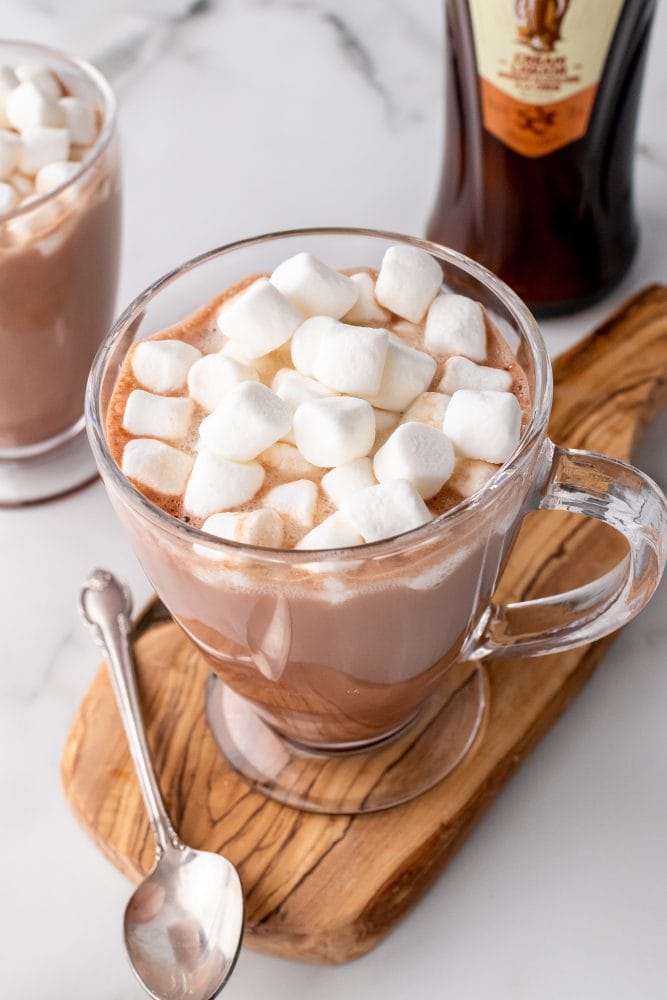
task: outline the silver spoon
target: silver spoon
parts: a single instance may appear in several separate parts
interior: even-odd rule
[[[153,770],[138,699],[130,642],[132,599],[128,588],[107,571],[98,569],[91,573],[80,594],[80,610],[98,645],[106,650],[112,683],[156,843],[156,858],[152,870],[131,896],[124,915],[124,936],[130,963],[143,986],[154,1000],[208,1000],[218,995],[234,968],[243,933],[244,904],[242,887],[236,868],[223,856],[190,848],[178,838],[167,814]]]

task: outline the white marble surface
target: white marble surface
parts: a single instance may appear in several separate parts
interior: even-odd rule
[[[439,0],[143,0],[1,1],[2,33],[65,47],[96,61],[110,77],[120,96],[127,199],[124,265],[119,305],[159,274],[194,253],[243,235],[304,224],[357,224],[420,233],[435,191],[441,143],[441,14]],[[369,956],[343,968],[308,967],[244,952],[225,996],[240,999],[329,1000],[342,995],[389,1000],[442,996],[480,1000],[660,1000],[667,995],[665,841],[667,822],[667,743],[665,733],[667,627],[664,584],[650,608],[625,631],[583,694],[522,768],[424,900],[390,937]],[[93,563],[108,566],[129,580],[139,603],[150,591],[98,484],[67,500],[21,511],[0,511],[2,670],[0,677],[0,940],[1,996],[18,1000],[126,1000],[143,996],[124,959],[120,927],[129,886],[89,842],[69,813],[59,786],[59,759],[68,724],[99,659],[74,610],[78,587]],[[554,354],[578,338],[615,302],[650,281],[667,279],[667,143],[664,121],[667,92],[667,10],[660,3],[642,111],[637,160],[638,204],[644,237],[638,260],[621,288],[596,310],[544,326]],[[667,485],[666,419],[660,420],[638,452],[637,462]]]

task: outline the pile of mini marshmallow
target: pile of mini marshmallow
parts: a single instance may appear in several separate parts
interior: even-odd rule
[[[184,513],[202,522],[203,531],[231,540],[273,547],[283,545],[285,516],[304,533],[295,547],[305,549],[337,549],[393,537],[432,520],[427,504],[461,467],[456,488],[463,496],[477,490],[515,450],[520,438],[521,412],[508,371],[483,365],[487,352],[485,320],[481,304],[463,296],[441,292],[442,271],[435,259],[423,249],[398,246],[387,249],[376,281],[365,271],[347,277],[304,251],[281,263],[269,278],[260,278],[230,300],[217,315],[217,326],[227,339],[221,352],[206,354],[180,340],[145,340],[136,344],[130,358],[134,377],[143,388],[133,389],[126,401],[122,426],[133,437],[124,447],[121,470],[134,481],[166,496],[182,496]],[[413,348],[383,326],[391,321],[390,313],[414,325],[426,318],[423,335],[426,352]],[[289,343],[293,368],[280,368],[268,388],[260,379],[256,366]],[[268,467],[291,479],[265,492],[259,509],[232,511],[252,500],[262,488]],[[320,488],[336,511],[314,527]],[[434,356],[448,356],[437,391],[429,391],[437,366]],[[197,405],[207,414],[194,429]],[[383,444],[372,454],[377,439],[389,432]]]
[[[94,142],[97,132],[97,120],[94,108],[77,97],[65,95],[57,77],[43,63],[26,63],[14,67],[0,66],[0,217],[17,207],[49,192],[72,178],[81,168],[81,160],[85,158],[85,148]]]

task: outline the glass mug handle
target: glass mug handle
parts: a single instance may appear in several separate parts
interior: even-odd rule
[[[609,572],[587,584],[554,596],[506,604],[491,604],[482,616],[461,654],[462,658],[476,660],[485,657],[524,657],[562,651],[597,640],[626,624],[645,606],[658,586],[665,564],[667,544],[667,500],[657,485],[640,471],[620,461],[595,453],[554,446],[550,441],[551,468],[545,484],[535,499],[534,509],[569,511],[597,519],[618,530],[628,543],[629,553]]]

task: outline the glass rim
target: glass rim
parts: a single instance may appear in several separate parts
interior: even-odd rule
[[[515,477],[543,433],[550,413],[552,397],[552,370],[548,355],[537,321],[517,294],[489,270],[461,253],[427,240],[390,231],[347,227],[310,227],[272,232],[222,245],[191,258],[160,277],[137,296],[120,315],[103,341],[93,361],[86,388],[85,407],[86,427],[94,456],[104,476],[108,476],[135,511],[167,531],[195,544],[247,556],[251,553],[258,559],[296,565],[317,562],[343,562],[394,554],[405,548],[432,542],[439,532],[491,502],[498,490]],[[288,238],[311,238],[318,236],[370,237],[418,247],[426,250],[440,260],[453,265],[489,287],[513,317],[531,348],[535,369],[535,382],[530,417],[516,450],[481,489],[454,507],[420,526],[390,538],[339,549],[295,549],[263,547],[220,538],[184,522],[165,511],[139,491],[122,472],[111,454],[106,438],[100,406],[101,385],[107,361],[117,341],[160,293],[182,276],[219,257],[269,241]]]
[[[80,169],[69,178],[53,189],[35,197],[28,203],[21,204],[5,214],[0,213],[0,224],[4,224],[29,213],[46,204],[80,180],[99,159],[108,146],[116,125],[117,115],[117,101],[111,86],[104,76],[95,66],[83,59],[47,45],[14,39],[0,38],[0,46],[15,47],[42,57],[43,61],[58,60],[69,64],[90,80],[97,89],[102,99],[103,120],[100,132],[92,146],[90,154],[80,165]]]

